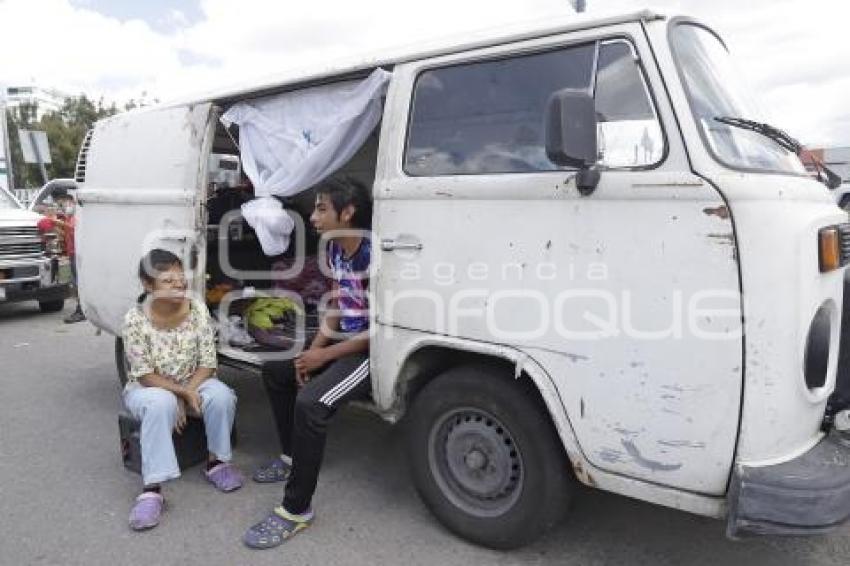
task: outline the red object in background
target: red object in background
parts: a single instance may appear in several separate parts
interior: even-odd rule
[[[75,216],[71,215],[66,217],[64,221],[65,222],[64,237],[64,250],[67,255],[73,257],[75,254]]]
[[[55,223],[53,219],[48,217],[43,217],[38,221],[37,226],[38,230],[43,233],[49,232],[54,229]]]
[[[807,171],[811,174],[818,174],[819,166],[823,164],[825,158],[823,149],[813,148],[804,148],[799,155],[800,159]]]
[[[49,217],[44,217],[39,220],[37,224],[38,230],[44,235],[50,232],[59,232],[63,239],[63,253],[68,256],[73,256],[75,252],[74,232],[75,228],[75,218],[72,214],[71,216],[60,216],[55,218]]]

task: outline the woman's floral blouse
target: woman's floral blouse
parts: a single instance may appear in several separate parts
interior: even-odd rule
[[[153,373],[169,378],[180,384],[186,384],[195,370],[200,367],[213,369],[217,367],[216,349],[214,329],[206,306],[196,301],[192,301],[189,315],[180,325],[172,329],[163,330],[155,327],[144,312],[142,305],[138,305],[126,313],[122,335],[129,367],[127,387],[138,386],[138,379],[148,374]]]

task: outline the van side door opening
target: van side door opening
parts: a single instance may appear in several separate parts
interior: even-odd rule
[[[309,221],[316,198],[316,186],[289,197],[279,198],[285,210],[295,222],[289,245],[285,253],[270,257],[263,252],[254,229],[243,219],[239,208],[254,196],[253,187],[244,172],[240,172],[239,181],[221,183],[211,176],[207,178],[204,215],[207,227],[206,280],[206,298],[211,311],[220,319],[226,313],[219,313],[219,306],[224,305],[229,319],[247,332],[223,345],[220,352],[225,358],[257,366],[262,365],[262,355],[288,350],[293,344],[288,337],[295,332],[291,320],[283,320],[267,332],[255,327],[242,316],[253,295],[296,293],[307,312],[304,322],[307,339],[316,331],[320,315],[318,311],[319,299],[328,284],[318,264],[320,239]],[[380,122],[353,157],[330,177],[351,177],[371,190],[376,175]],[[211,156],[224,155],[238,157],[239,129],[235,124],[227,128],[220,121],[216,127],[215,143],[211,149]],[[246,295],[244,299],[237,298],[241,293]]]

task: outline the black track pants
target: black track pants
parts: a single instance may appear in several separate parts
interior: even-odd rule
[[[336,360],[327,366],[299,390],[296,383],[293,362],[270,362],[263,367],[263,379],[271,405],[283,454],[290,456],[293,461],[292,474],[286,486],[283,507],[291,513],[300,514],[308,509],[316,487],[323,456],[328,423],[339,407],[352,400],[368,400],[371,394],[368,353],[352,355]]]

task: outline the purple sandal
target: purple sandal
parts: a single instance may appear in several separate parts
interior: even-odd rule
[[[242,487],[244,481],[240,472],[230,462],[225,462],[217,465],[209,470],[205,470],[204,474],[207,480],[211,482],[216,488],[223,492],[232,492]]]
[[[138,496],[129,516],[129,524],[130,528],[136,531],[140,531],[150,529],[158,525],[161,516],[164,500],[161,494],[154,492],[145,492]]]

